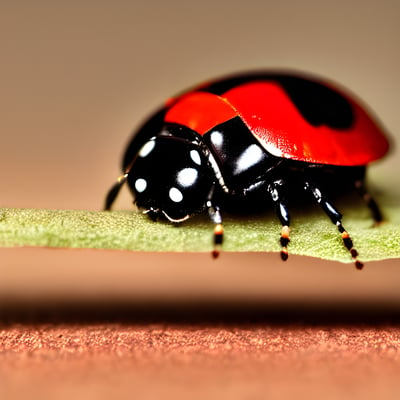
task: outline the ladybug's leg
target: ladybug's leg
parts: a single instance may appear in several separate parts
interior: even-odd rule
[[[128,174],[126,173],[118,178],[116,183],[112,186],[108,193],[106,197],[104,209],[106,211],[110,210],[121,188],[126,181],[128,176]]]
[[[213,238],[214,246],[212,254],[213,257],[216,258],[219,256],[220,252],[223,242],[223,237],[224,231],[222,222],[222,218],[220,210],[218,206],[213,204],[211,200],[208,200],[206,204],[211,221],[214,223],[214,234]]]
[[[285,262],[288,258],[288,252],[287,247],[290,241],[289,232],[290,234],[290,216],[285,202],[282,196],[279,191],[279,187],[282,185],[282,181],[278,181],[273,183],[268,186],[268,191],[275,205],[276,212],[280,221],[282,225],[281,233],[280,237],[281,251],[281,259]]]
[[[370,210],[373,218],[374,220],[374,225],[376,226],[380,224],[383,220],[383,216],[381,211],[378,205],[374,199],[370,194],[366,188],[364,180],[356,180],[354,184],[356,190],[359,194]]]
[[[345,229],[342,224],[342,215],[333,205],[321,192],[319,188],[315,186],[308,182],[305,182],[305,190],[310,192],[314,198],[335,225],[337,226],[338,230],[341,234],[344,246],[348,249],[352,257],[354,262],[357,269],[363,269],[363,263],[358,260],[358,252],[353,246],[353,242],[349,234]]]

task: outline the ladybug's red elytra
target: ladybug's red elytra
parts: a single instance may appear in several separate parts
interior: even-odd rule
[[[360,194],[371,211],[375,223],[382,222],[382,214],[377,204],[367,191],[365,184],[366,165],[384,156],[390,146],[381,128],[352,96],[328,82],[309,76],[298,74],[260,72],[235,75],[203,84],[168,100],[161,109],[151,116],[135,134],[126,149],[122,164],[123,174],[107,195],[105,209],[110,209],[123,184],[127,182],[135,199],[135,204],[154,220],[161,217],[177,224],[200,212],[207,211],[214,226],[214,256],[218,256],[223,240],[223,229],[221,211],[263,210],[273,205],[282,226],[280,238],[282,260],[287,260],[290,228],[289,203],[307,196],[319,205],[339,230],[344,244],[358,269],[363,267],[350,236],[342,224],[342,216],[329,198],[352,188]]]

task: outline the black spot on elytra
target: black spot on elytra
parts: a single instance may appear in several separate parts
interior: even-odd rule
[[[313,81],[306,80],[292,77],[284,77],[280,82],[302,115],[311,125],[315,126],[326,125],[338,129],[346,129],[351,127],[353,122],[353,115],[352,108],[348,101],[341,95],[337,92],[327,87]]]

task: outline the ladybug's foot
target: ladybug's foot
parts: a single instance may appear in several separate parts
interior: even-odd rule
[[[285,226],[282,226],[280,239],[281,249],[281,258],[284,262],[285,261],[288,259],[288,252],[287,247],[290,241],[289,232],[290,234],[290,229],[288,225],[283,225]]]
[[[280,180],[271,183],[268,187],[268,191],[270,195],[272,200],[275,204],[275,210],[278,217],[282,225],[281,233],[280,238],[281,250],[280,254],[283,261],[286,261],[288,258],[288,252],[287,247],[290,241],[289,235],[290,231],[289,224],[290,226],[290,215],[288,209],[281,193],[280,194],[280,189],[283,184],[284,183]]]
[[[209,216],[214,225],[213,245],[214,245],[212,253],[213,258],[217,258],[219,255],[222,247],[223,241],[223,237],[224,231],[222,221],[222,217],[218,206],[212,204],[211,200],[209,200],[206,205],[207,205]]]
[[[219,223],[215,225],[214,230],[214,248],[212,252],[212,254],[213,258],[217,258],[219,256],[223,241],[223,235],[224,231],[223,226],[221,223]]]
[[[355,265],[357,269],[361,270],[363,268],[364,264],[359,260],[358,259],[358,251],[354,248],[352,239],[351,238],[348,232],[344,228],[341,222],[337,221],[336,225],[340,233],[341,233],[344,246],[348,249],[351,255]]]

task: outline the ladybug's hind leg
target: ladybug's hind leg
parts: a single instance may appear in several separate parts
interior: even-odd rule
[[[354,184],[356,190],[366,204],[369,209],[370,209],[372,217],[374,221],[374,226],[378,226],[383,220],[383,216],[381,211],[376,201],[375,200],[368,191],[365,185],[365,183],[363,179],[359,179],[361,180],[356,180]]]
[[[111,209],[112,205],[114,202],[119,193],[121,188],[127,180],[128,174],[126,173],[118,178],[116,183],[111,187],[106,197],[105,201],[104,210],[108,211]]]
[[[282,226],[280,238],[281,250],[281,259],[285,262],[288,258],[288,252],[287,247],[290,241],[290,236],[289,238],[290,230],[290,216],[285,202],[279,190],[283,183],[280,179],[279,181],[274,182],[268,186],[268,191],[275,205],[275,209]]]
[[[313,197],[323,210],[329,217],[334,224],[336,225],[338,230],[341,234],[343,243],[350,253],[357,269],[363,269],[363,263],[358,260],[358,252],[353,246],[353,242],[349,234],[342,224],[342,215],[333,205],[321,192],[321,190],[317,186],[313,185],[309,182],[305,182],[304,187],[306,191],[310,192]]]

